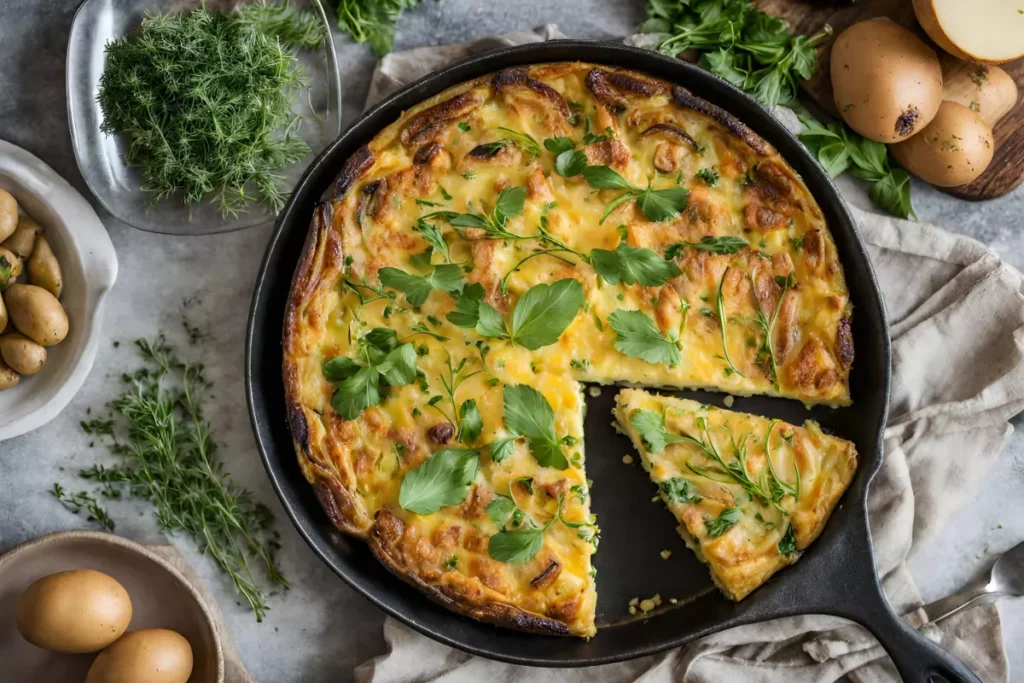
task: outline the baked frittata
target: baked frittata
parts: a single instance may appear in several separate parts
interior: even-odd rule
[[[615,419],[620,429],[629,436],[641,455],[643,464],[667,506],[679,522],[679,532],[690,549],[708,566],[715,582],[732,600],[741,600],[781,568],[796,561],[800,552],[814,542],[855,472],[858,458],[853,443],[827,434],[812,420],[799,427],[780,421],[703,405],[691,400],[654,395],[639,389],[623,389],[616,397]]]
[[[515,67],[452,88],[411,109],[351,157],[318,206],[292,286],[284,330],[284,378],[291,427],[301,467],[334,525],[367,541],[384,565],[443,604],[475,618],[537,633],[594,635],[595,587],[591,558],[599,539],[584,468],[583,382],[710,388],[737,394],[763,393],[834,406],[849,404],[848,376],[853,359],[851,307],[836,249],[821,212],[805,186],[772,147],[728,114],[682,88],[637,73],[577,62]]]

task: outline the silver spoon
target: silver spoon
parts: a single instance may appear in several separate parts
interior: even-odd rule
[[[931,622],[936,622],[946,618],[973,604],[992,601],[1001,597],[1024,595],[1024,541],[1005,552],[996,562],[992,569],[987,583],[980,581],[953,595],[928,604],[922,608],[928,616]]]

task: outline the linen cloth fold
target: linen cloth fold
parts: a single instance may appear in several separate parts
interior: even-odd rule
[[[998,458],[1013,427],[1007,421],[1024,409],[1024,300],[1022,275],[982,244],[931,226],[879,215],[851,206],[877,275],[890,318],[893,358],[893,379],[889,422],[884,434],[885,460],[869,491],[868,504],[877,568],[892,608],[970,667],[985,683],[1007,682],[1008,672],[998,612],[992,603],[968,609],[938,624],[925,623],[920,594],[905,562],[917,546],[940,530]],[[383,629],[389,652],[356,668],[356,679],[364,683],[504,681],[574,681],[596,683],[685,681],[707,683],[778,681],[805,683],[847,680],[863,683],[900,680],[882,647],[860,626],[833,616],[807,615],[730,629],[670,652],[625,663],[575,670],[541,670],[492,662],[440,645],[389,618]],[[566,37],[552,24],[527,32],[516,32],[459,45],[420,48],[386,56],[376,68],[368,98],[368,106],[401,87],[457,59],[504,46]],[[864,191],[851,180],[839,183],[848,202],[857,203]]]

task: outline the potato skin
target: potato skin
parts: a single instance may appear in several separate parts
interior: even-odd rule
[[[29,216],[23,215],[19,217],[16,229],[0,246],[8,249],[13,252],[23,260],[29,258],[34,248],[36,237],[42,233],[43,229],[41,225]]]
[[[906,170],[932,185],[943,187],[949,187],[969,183],[978,177],[990,164],[994,153],[994,141],[991,128],[973,111],[959,103],[947,101],[943,103],[933,121],[920,133],[909,139],[889,147],[894,157]]]
[[[4,303],[2,294],[0,294],[0,333],[3,333],[8,325],[9,317],[7,309],[5,303]]]
[[[65,312],[55,297],[45,289],[34,285],[16,284],[9,288],[4,295],[9,312],[10,320],[18,331],[44,347],[52,346],[61,342],[67,335],[69,328],[69,322]]]
[[[11,194],[0,188],[0,242],[4,241],[13,233],[17,226],[18,220],[18,207],[15,199]]]
[[[13,388],[19,384],[20,380],[20,376],[0,359],[0,391],[2,391]]]
[[[0,247],[0,293],[14,282],[21,273],[23,269],[23,264],[22,259],[8,249]]]
[[[879,142],[892,143],[908,138],[924,128],[936,114],[942,99],[942,71],[935,52],[912,33],[886,18],[876,18],[854,24],[840,34],[832,48],[830,68],[836,107],[847,124],[866,138]]]
[[[943,100],[957,102],[976,112],[985,123],[992,127],[1016,106],[1018,98],[1018,88],[1012,77],[999,67],[961,61],[956,62],[944,69],[943,84]]]
[[[42,287],[59,299],[62,293],[63,287],[62,271],[59,263],[44,235],[40,235],[36,238],[35,246],[27,264],[27,269],[30,283]]]
[[[42,346],[20,334],[14,333],[0,337],[0,357],[10,367],[22,376],[30,376],[39,372],[44,365],[47,355],[46,349]]]

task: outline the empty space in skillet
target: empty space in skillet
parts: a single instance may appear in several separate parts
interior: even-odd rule
[[[254,430],[269,475],[287,513],[315,552],[345,581],[390,614],[435,639],[476,654],[517,663],[556,666],[574,666],[618,661],[661,651],[732,626],[813,610],[851,615],[845,605],[878,592],[867,534],[865,502],[867,483],[881,463],[880,433],[885,421],[889,382],[889,346],[883,306],[867,258],[834,186],[803,146],[755,102],[718,78],[690,65],[650,52],[624,46],[580,41],[554,41],[488,53],[435,73],[385,102],[358,122],[312,164],[280,217],[257,281],[248,329],[246,383]],[[657,493],[628,438],[613,430],[611,408],[618,388],[605,386],[598,397],[587,396],[585,439],[587,477],[594,480],[592,506],[603,534],[596,556],[599,634],[590,640],[529,635],[473,621],[444,609],[385,570],[363,541],[346,536],[331,525],[299,469],[287,423],[281,372],[281,325],[291,280],[315,206],[346,160],[359,147],[408,108],[450,86],[512,65],[573,60],[634,69],[679,84],[730,112],[775,146],[802,178],[821,207],[836,243],[854,307],[853,332],[857,356],[851,374],[852,407],[807,409],[797,401],[764,397],[737,397],[730,409],[783,419],[799,426],[809,416],[830,432],[857,444],[858,473],[823,531],[795,565],[784,569],[740,603],[732,603],[713,587],[707,570],[677,536],[674,519],[661,502],[650,502]],[[650,615],[628,615],[628,600],[657,594],[665,600],[661,608]],[[672,394],[723,407],[726,394],[700,391],[665,391]],[[632,466],[621,462],[626,453],[636,458]],[[662,549],[673,552],[667,561],[659,556]]]

